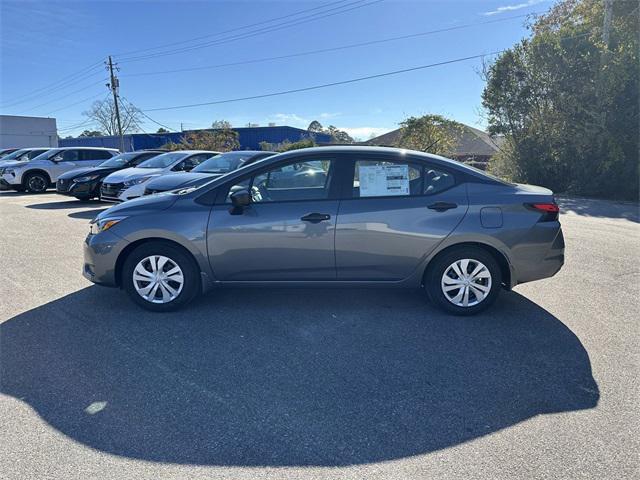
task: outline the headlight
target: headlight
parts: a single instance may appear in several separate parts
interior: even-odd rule
[[[125,181],[124,184],[127,187],[129,187],[143,183],[152,177],[153,176],[144,176],[146,177],[142,177]]]
[[[124,216],[118,217],[107,217],[100,219],[95,219],[90,222],[90,234],[94,235],[98,233],[103,232],[109,229],[114,226],[118,223],[126,218],[128,218]]]
[[[3,174],[10,174],[14,175],[15,173],[15,169],[8,168],[4,168],[6,169],[3,169]]]
[[[94,180],[98,178],[100,176],[98,175],[91,175],[87,176],[79,177],[72,180],[75,182],[86,182]]]

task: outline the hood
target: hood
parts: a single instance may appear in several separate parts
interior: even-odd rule
[[[160,168],[145,168],[131,167],[133,168],[128,168],[117,171],[107,176],[104,181],[107,183],[120,183],[137,178],[160,174],[164,170]]]
[[[28,161],[6,160],[0,160],[0,167],[20,167],[25,165],[30,162]]]
[[[184,187],[199,186],[222,175],[219,174],[192,172],[188,173],[183,173],[163,175],[150,181],[146,186],[147,190],[162,191],[168,191]]]
[[[172,194],[159,194],[155,195],[145,196],[130,200],[113,206],[105,210],[98,215],[95,219],[100,219],[115,216],[128,216],[141,215],[166,209],[172,206],[178,198],[178,195]]]
[[[117,170],[118,169],[106,167],[103,168],[99,167],[85,167],[72,170],[63,174],[58,177],[60,179],[69,179],[74,178],[80,176],[96,174],[100,174],[103,176],[105,176]]]

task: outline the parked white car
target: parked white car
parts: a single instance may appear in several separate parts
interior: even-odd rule
[[[60,175],[74,169],[84,167],[95,166],[110,158],[119,154],[118,150],[114,149],[85,147],[67,147],[50,149],[27,162],[12,162],[3,166],[1,170],[0,183],[3,187],[21,191],[25,190],[35,193],[42,193],[48,188],[54,185]]]
[[[121,170],[108,175],[102,182],[100,200],[114,202],[121,202],[143,196],[146,184],[152,179],[167,173],[188,172],[204,161],[220,153],[215,151],[193,150],[181,150],[162,154],[148,160],[135,167]]]
[[[39,148],[25,148],[17,150],[0,158],[0,167],[14,165],[14,162],[27,162],[52,148],[46,147],[41,147]]]

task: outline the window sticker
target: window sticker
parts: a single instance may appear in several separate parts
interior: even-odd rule
[[[360,197],[385,196],[394,196],[409,195],[410,191],[409,182],[409,165],[384,165],[362,166],[358,166],[360,189]]]

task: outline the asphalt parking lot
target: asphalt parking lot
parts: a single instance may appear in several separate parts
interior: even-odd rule
[[[0,192],[0,252],[3,265],[0,300],[0,478],[146,478],[299,478],[489,478],[639,478],[639,356],[640,228],[637,205],[574,199],[562,201],[568,263],[554,278],[517,287],[513,293],[503,293],[494,308],[472,319],[449,317],[427,304],[417,291],[232,289],[214,292],[184,311],[158,316],[135,307],[120,290],[93,286],[81,276],[82,244],[90,219],[107,205],[80,202],[50,193],[37,196]]]

